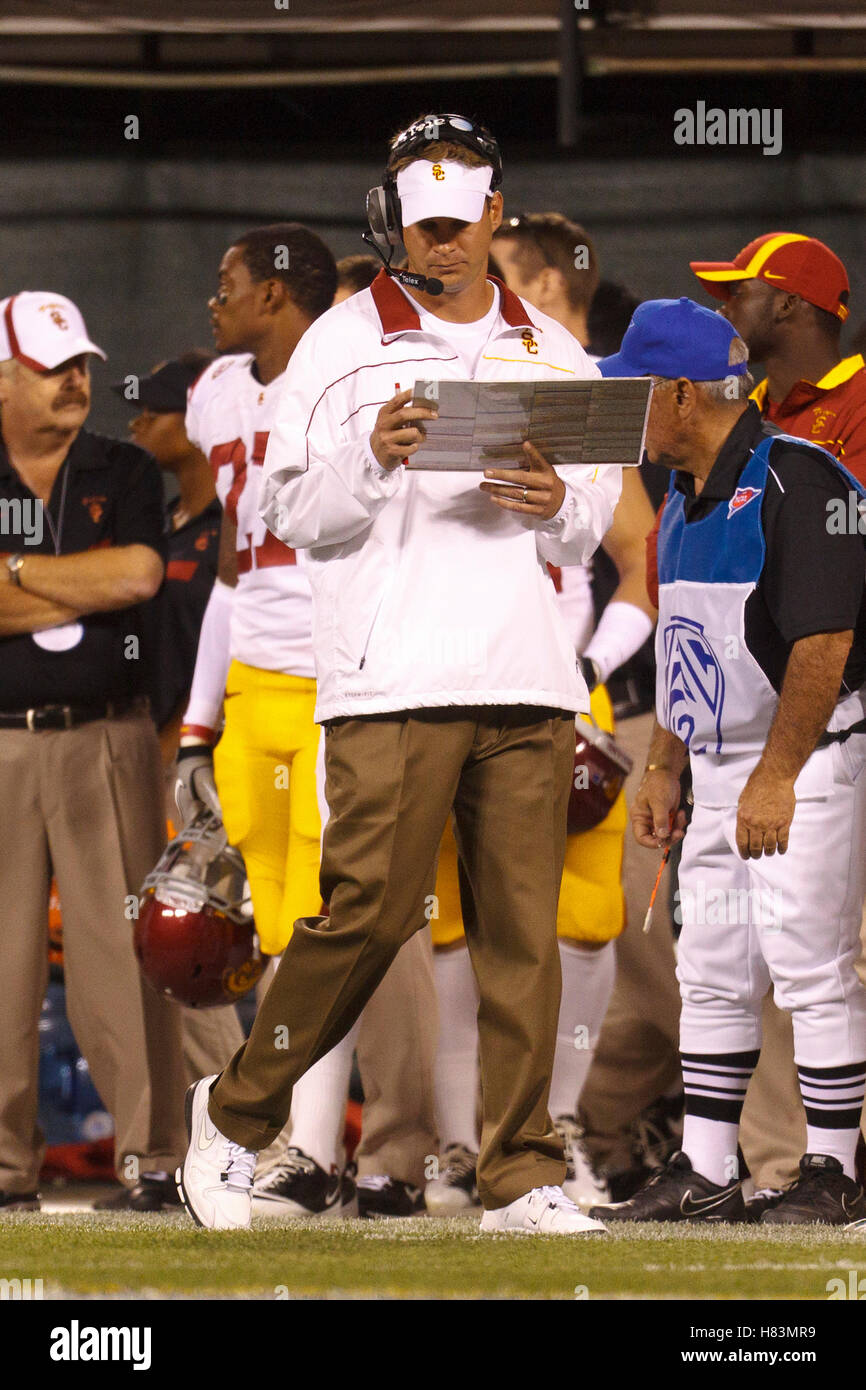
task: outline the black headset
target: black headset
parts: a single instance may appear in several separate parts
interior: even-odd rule
[[[395,249],[402,246],[402,224],[396,177],[390,171],[393,164],[402,157],[420,152],[431,143],[442,141],[459,144],[480,154],[492,167],[490,191],[495,192],[502,183],[502,163],[499,145],[488,129],[457,114],[425,115],[397,135],[391,143],[388,165],[381,185],[370,189],[367,194],[366,209],[369,231],[362,234],[362,239],[378,253],[387,272],[411,288],[426,289],[428,293],[441,293],[441,282],[420,277],[407,272],[393,272],[390,265]]]

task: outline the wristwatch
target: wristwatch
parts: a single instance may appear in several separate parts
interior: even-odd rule
[[[9,576],[11,582],[20,587],[20,570],[26,557],[21,553],[16,553],[9,556],[6,560],[6,565]]]

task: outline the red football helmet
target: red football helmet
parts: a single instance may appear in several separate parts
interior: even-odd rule
[[[153,871],[145,878],[133,943],[143,974],[154,988],[181,1004],[194,1008],[216,1007],[236,1002],[256,984],[267,962],[259,948],[242,856],[228,844],[222,822],[206,807],[168,845]]]
[[[576,722],[576,750],[573,779],[568,809],[568,833],[577,833],[594,828],[606,818],[618,796],[632,767],[632,759],[618,747],[613,736],[600,729],[594,720],[590,723],[579,716]]]

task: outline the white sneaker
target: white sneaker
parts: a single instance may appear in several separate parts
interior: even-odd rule
[[[182,1166],[175,1171],[178,1191],[186,1210],[198,1225],[212,1229],[241,1229],[249,1227],[251,1219],[251,1194],[257,1154],[234,1143],[216,1129],[208,1115],[207,1108],[211,1085],[217,1079],[216,1074],[203,1078],[186,1092],[185,1109],[190,1144]]]
[[[484,1232],[557,1235],[562,1234],[588,1235],[609,1234],[604,1224],[583,1214],[557,1185],[536,1188],[504,1207],[485,1211],[479,1227]]]
[[[563,1141],[567,1171],[561,1188],[566,1196],[584,1210],[589,1210],[592,1206],[607,1204],[611,1202],[611,1194],[607,1181],[596,1172],[584,1140],[585,1130],[579,1119],[567,1114],[557,1118],[553,1124]]]

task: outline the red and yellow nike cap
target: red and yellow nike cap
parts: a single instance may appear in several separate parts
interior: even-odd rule
[[[841,260],[820,240],[789,232],[771,232],[752,241],[730,262],[690,262],[690,267],[711,295],[722,300],[729,299],[731,282],[757,278],[786,291],[798,294],[805,300],[845,321],[849,311],[844,301],[850,289],[847,273]]]

